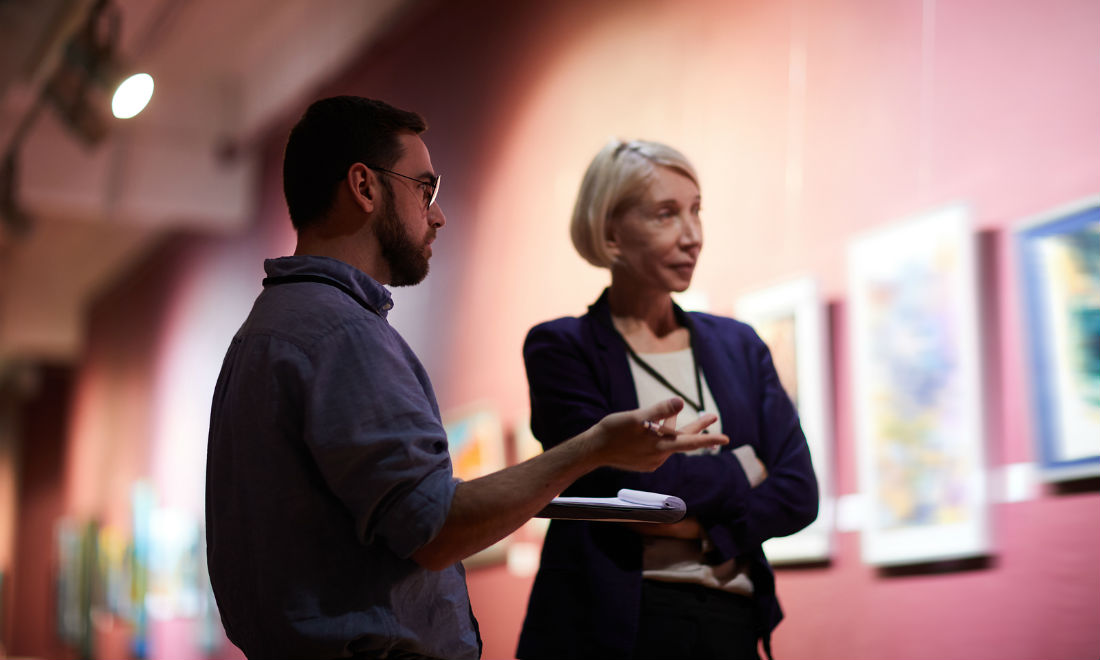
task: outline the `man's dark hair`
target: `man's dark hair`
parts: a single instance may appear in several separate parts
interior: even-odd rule
[[[337,96],[316,101],[307,109],[290,133],[284,154],[283,171],[284,194],[293,226],[299,231],[324,215],[332,207],[338,182],[343,180],[351,166],[356,163],[389,169],[404,154],[397,137],[403,132],[421,133],[428,128],[423,118],[417,113],[396,108],[382,101],[353,96]]]

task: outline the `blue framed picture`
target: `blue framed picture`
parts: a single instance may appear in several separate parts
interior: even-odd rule
[[[1041,474],[1046,481],[1064,481],[1100,475],[1100,195],[1026,220],[1017,228],[1015,235],[1022,290],[1022,311],[1029,368],[1036,442]]]

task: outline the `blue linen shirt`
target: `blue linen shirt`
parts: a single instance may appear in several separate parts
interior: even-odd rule
[[[438,533],[447,515],[456,486],[438,406],[430,380],[415,354],[385,319],[392,302],[389,292],[366,274],[343,262],[323,257],[295,256],[267,260],[265,287],[228,349],[213,397],[207,461],[206,507],[207,549],[211,580],[226,633],[250,657],[338,657],[365,653],[380,657],[408,652],[443,658],[478,658],[481,644],[460,563],[441,571],[427,571],[409,557]]]

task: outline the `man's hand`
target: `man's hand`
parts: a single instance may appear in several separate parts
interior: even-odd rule
[[[679,398],[672,398],[643,409],[610,414],[589,430],[589,440],[593,446],[592,458],[597,465],[604,465],[632,471],[649,472],[656,470],[673,453],[727,444],[730,440],[723,434],[702,434],[702,430],[716,421],[717,417],[712,414],[706,414],[678,429],[674,428],[675,419],[685,403]]]
[[[528,460],[500,471],[458,484],[445,522],[436,536],[412,554],[414,560],[429,570],[440,570],[484,548],[512,532],[534,515],[571,483],[593,469],[608,466],[637,471],[654,471],[673,453],[726,444],[730,441],[725,435],[700,433],[716,420],[715,415],[706,415],[678,429],[674,428],[676,416],[684,402],[677,397],[644,409],[611,414],[586,431]]]

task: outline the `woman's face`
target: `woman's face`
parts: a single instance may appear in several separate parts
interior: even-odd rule
[[[608,250],[617,258],[612,268],[613,277],[630,279],[633,285],[669,292],[680,292],[688,289],[702,245],[702,231],[700,215],[701,196],[698,186],[688,177],[667,167],[657,167],[653,179],[641,201],[609,222]]]

